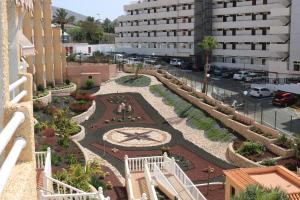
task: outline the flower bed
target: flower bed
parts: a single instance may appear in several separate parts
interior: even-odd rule
[[[51,92],[53,96],[59,96],[64,95],[62,96],[69,95],[73,92],[76,91],[76,87],[77,88],[75,84],[73,83],[69,83],[71,84],[65,84],[59,85],[55,87],[50,87],[49,89]]]
[[[95,112],[96,108],[96,104],[94,100],[91,104],[91,106],[84,112],[80,113],[80,114],[73,117],[72,116],[72,121],[73,121],[79,124],[85,121],[91,117]]]
[[[250,127],[250,131],[251,131],[264,137],[270,139],[276,139],[277,137],[269,133],[267,133],[263,131],[259,128],[255,126],[251,126],[253,127]]]
[[[248,141],[236,140],[233,144],[233,148],[236,152],[237,153],[246,158],[254,162],[258,162],[269,158],[276,158],[277,156],[273,153],[268,150],[267,147],[262,144]]]
[[[115,80],[115,82],[121,85],[132,87],[145,87],[150,85],[151,81],[152,80],[148,77],[143,75],[139,75],[137,78],[135,75],[127,75],[129,76],[124,76]]]

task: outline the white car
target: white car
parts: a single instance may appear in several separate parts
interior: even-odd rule
[[[261,74],[253,73],[249,73],[245,79],[246,82],[257,82],[261,81],[266,80],[267,77]]]
[[[129,58],[129,62],[127,63],[132,64],[138,64],[141,62],[136,58]]]
[[[251,87],[250,94],[251,96],[256,97],[260,97],[258,98],[264,97],[268,97],[272,95],[272,93],[268,88],[261,86],[256,86],[252,88]]]
[[[170,65],[177,66],[183,65],[181,64],[183,63],[182,60],[178,59],[173,59],[170,61]]]
[[[79,60],[83,61],[87,60],[89,56],[90,58],[91,54],[87,53],[79,53],[75,56],[75,60],[77,61],[81,61]]]
[[[233,79],[236,80],[245,80],[249,73],[248,71],[239,71],[238,73],[234,74]]]

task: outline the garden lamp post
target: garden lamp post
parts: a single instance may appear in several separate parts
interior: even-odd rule
[[[246,99],[245,99],[248,94],[248,91],[243,91],[244,98],[243,98],[244,100],[243,104],[244,102],[244,115],[246,115]],[[248,109],[247,107],[247,111],[248,113]]]
[[[206,96],[208,94],[209,82],[210,74],[207,74],[207,79],[206,92]]]

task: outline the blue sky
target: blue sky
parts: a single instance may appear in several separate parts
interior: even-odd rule
[[[74,11],[88,16],[93,16],[97,18],[98,18],[97,14],[99,13],[100,14],[100,18],[103,19],[107,18],[114,19],[123,14],[123,5],[128,3],[132,1],[133,0],[52,0],[52,4],[57,7],[60,7]]]

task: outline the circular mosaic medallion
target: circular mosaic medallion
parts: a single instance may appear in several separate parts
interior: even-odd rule
[[[157,146],[165,144],[170,142],[172,136],[168,133],[157,129],[147,128],[131,127],[129,128],[125,128],[115,129],[108,132],[104,134],[103,139],[104,140],[116,145],[128,147],[144,147]]]

